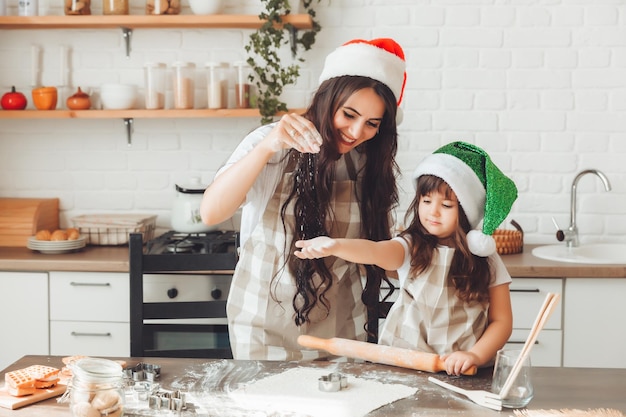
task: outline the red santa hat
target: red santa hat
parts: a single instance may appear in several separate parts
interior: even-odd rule
[[[398,107],[398,115],[397,124],[401,122],[402,114],[400,107],[406,82],[406,64],[403,50],[399,44],[390,38],[379,38],[370,40],[357,39],[349,41],[336,49],[327,56],[324,67],[319,79],[319,84],[331,78],[349,75],[354,76],[365,76],[381,82],[388,86],[396,98]]]

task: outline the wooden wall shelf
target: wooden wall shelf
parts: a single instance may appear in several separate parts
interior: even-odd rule
[[[87,29],[92,28],[97,29],[126,28],[130,29],[147,28],[163,29],[168,28],[201,28],[208,29],[213,28],[220,29],[231,28],[258,29],[264,22],[256,15],[161,15],[157,16],[143,15],[80,15],[78,16],[0,16],[0,29]],[[286,15],[282,17],[284,23],[289,23],[297,29],[312,29],[312,18],[307,14],[295,14],[293,15]]]
[[[260,117],[260,111],[256,108],[244,109],[197,109],[177,110],[173,109],[153,110],[140,109],[128,110],[54,110],[50,111],[32,110],[0,110],[0,119],[127,119],[131,118],[135,119],[190,118],[227,118],[240,117],[245,118]],[[306,109],[293,109],[292,111],[299,113],[303,113]]]

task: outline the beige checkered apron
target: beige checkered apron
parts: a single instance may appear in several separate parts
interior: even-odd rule
[[[285,235],[280,210],[292,186],[292,169],[288,168],[269,202],[260,222],[244,245],[232,282],[227,304],[227,312],[231,347],[235,359],[274,360],[289,360],[312,359],[328,355],[324,352],[304,350],[297,344],[297,338],[301,333],[325,338],[336,337],[365,340],[366,309],[361,300],[363,288],[358,265],[333,257],[326,258],[333,276],[333,284],[326,296],[331,307],[328,313],[319,305],[309,314],[310,322],[299,327],[294,323],[295,313],[292,303],[296,290],[295,281],[285,264],[284,244],[291,241],[294,222],[292,204],[287,210],[287,234]],[[350,180],[334,182],[332,203],[333,221],[326,226],[332,237],[360,238],[360,210],[354,193],[356,174],[348,156],[347,163]]]
[[[456,296],[454,287],[448,281],[448,273],[455,249],[441,247],[436,250],[433,259],[433,265],[422,274],[413,279],[407,278],[403,284],[398,297],[389,312],[381,331],[380,340],[381,344],[417,350],[441,355],[460,350],[469,350],[483,334],[488,324],[487,310],[488,306],[479,303],[467,304]]]

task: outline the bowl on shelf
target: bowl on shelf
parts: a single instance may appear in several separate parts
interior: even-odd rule
[[[191,10],[193,14],[198,15],[204,15],[217,14],[221,11],[222,5],[222,0],[189,0],[189,5]]]
[[[55,110],[57,105],[58,97],[57,87],[40,87],[32,89],[32,94],[33,102],[35,106],[38,110]]]
[[[125,84],[117,84],[109,83],[107,84],[103,84],[100,89],[100,99],[103,109],[112,110],[125,110],[134,108],[137,98],[137,88],[135,85]]]

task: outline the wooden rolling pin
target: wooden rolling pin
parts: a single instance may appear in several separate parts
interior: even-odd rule
[[[340,338],[335,338],[325,339],[307,335],[300,335],[297,340],[300,345],[308,348],[326,351],[334,355],[366,360],[371,362],[395,366],[422,371],[437,373],[441,371],[445,371],[445,366],[439,355],[431,353],[421,352],[413,350]],[[475,375],[477,371],[476,365],[463,374],[465,375]]]

